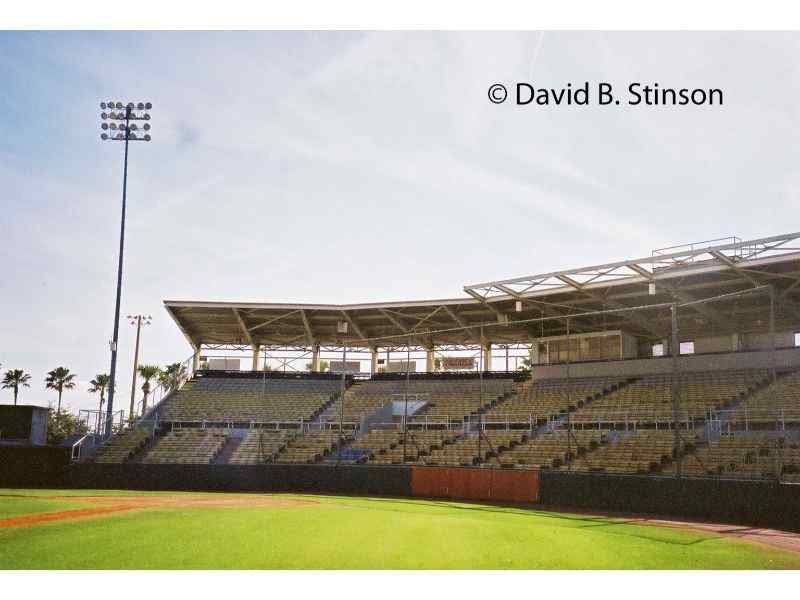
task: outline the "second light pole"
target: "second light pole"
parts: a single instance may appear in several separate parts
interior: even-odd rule
[[[127,318],[131,325],[136,325],[136,337],[133,367],[131,394],[130,401],[129,422],[132,427],[135,417],[135,395],[136,389],[139,354],[141,329],[142,325],[150,325],[152,320],[152,316],[134,315],[128,315]]]

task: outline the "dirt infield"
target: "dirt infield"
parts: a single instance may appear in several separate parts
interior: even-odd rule
[[[83,502],[98,505],[88,508],[24,515],[0,520],[0,529],[35,525],[44,523],[107,515],[127,511],[160,508],[229,508],[233,507],[252,508],[288,508],[308,506],[318,504],[316,500],[302,500],[262,495],[222,497],[213,495],[203,496],[173,495],[160,495],[158,496],[49,496],[45,498]]]

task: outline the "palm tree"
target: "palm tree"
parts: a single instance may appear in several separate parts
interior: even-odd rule
[[[100,395],[98,416],[97,423],[97,429],[99,432],[99,428],[102,417],[102,413],[105,400],[105,393],[110,381],[110,375],[103,373],[96,375],[94,379],[90,381],[90,387],[88,391],[91,393],[99,393]]]
[[[7,389],[13,389],[14,397],[14,405],[17,405],[18,392],[20,387],[30,387],[29,383],[30,375],[26,373],[21,369],[13,369],[6,372],[1,384],[2,388]]]
[[[158,377],[158,381],[165,389],[168,392],[179,387],[186,375],[186,367],[181,363],[173,363],[166,366],[160,373]]]
[[[63,391],[75,388],[75,380],[76,374],[70,373],[70,369],[63,367],[59,367],[48,372],[46,379],[46,389],[52,389],[58,391],[58,403],[57,414],[60,414],[61,410],[62,395]]]
[[[158,379],[162,369],[155,365],[142,365],[138,367],[138,374],[144,381],[141,389],[143,393],[142,410],[142,415],[146,414],[147,406],[147,400],[151,390],[150,383],[153,379]]]

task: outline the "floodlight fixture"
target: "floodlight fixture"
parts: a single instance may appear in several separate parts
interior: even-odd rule
[[[148,112],[133,112],[136,110],[141,111],[153,107],[150,102],[126,103],[118,102],[100,102],[101,108],[114,109],[101,113],[101,127],[103,131],[113,130],[119,132],[115,135],[108,136],[100,138],[105,141],[142,141],[149,142],[152,138],[150,134],[144,136],[131,133],[143,129],[149,133],[152,127],[148,122],[141,127],[131,121],[150,121],[151,117]],[[124,121],[124,123],[117,123],[113,121]],[[110,124],[104,121],[111,121]]]

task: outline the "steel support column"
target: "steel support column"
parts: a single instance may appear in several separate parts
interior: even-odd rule
[[[198,371],[200,367],[200,356],[201,344],[198,344],[194,349],[192,360],[192,366],[193,372]]]
[[[252,354],[252,371],[259,371],[259,364],[260,346],[257,344],[251,344]]]
[[[492,369],[491,355],[492,349],[492,343],[487,341],[482,343],[481,347],[482,357],[482,371],[491,371]]]
[[[379,353],[377,348],[372,348],[371,351],[370,370],[370,374],[377,374]]]
[[[317,344],[312,347],[312,354],[311,371],[315,372],[319,372],[321,369],[320,346],[321,345]]]
[[[676,478],[680,479],[682,475],[681,444],[681,438],[679,430],[680,414],[680,394],[679,363],[680,347],[678,325],[678,307],[677,303],[673,303],[671,307],[671,339],[672,377],[671,389],[672,397],[673,427],[674,433],[673,452],[676,463]]]
[[[431,348],[426,349],[426,372],[435,372],[435,351],[434,347],[429,347]]]
[[[769,319],[770,341],[770,364],[771,378],[774,383],[776,377],[776,356],[775,319],[775,313],[774,309],[775,299],[775,290],[773,285],[769,285]]]

